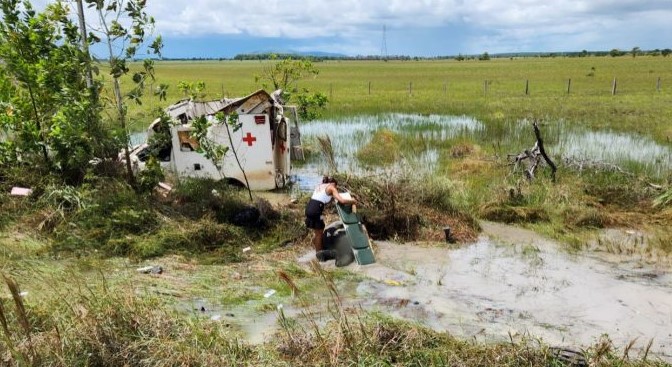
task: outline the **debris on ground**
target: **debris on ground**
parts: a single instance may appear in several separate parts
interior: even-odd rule
[[[160,266],[153,266],[149,265],[151,266],[147,266],[136,269],[137,273],[150,274],[162,274],[164,269]]]
[[[32,192],[32,189],[19,187],[12,187],[10,194],[12,196],[30,196]]]

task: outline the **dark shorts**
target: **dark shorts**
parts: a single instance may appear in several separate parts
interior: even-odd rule
[[[306,226],[307,227],[311,229],[324,229],[325,227],[325,223],[321,218],[321,216],[306,216],[305,222]]]
[[[311,199],[307,205],[305,212],[306,217],[305,222],[306,226],[311,229],[325,229],[325,224],[322,218],[322,213],[324,208],[324,204],[318,201]]]

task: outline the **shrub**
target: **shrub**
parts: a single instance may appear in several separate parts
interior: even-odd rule
[[[175,209],[179,211],[181,214],[193,219],[198,219],[213,213],[219,222],[229,222],[236,213],[238,213],[248,206],[247,202],[243,199],[239,190],[227,184],[223,181],[217,181],[210,179],[187,178],[181,180],[175,187],[171,194]]]
[[[607,205],[614,205],[623,208],[630,208],[638,206],[642,201],[650,199],[652,195],[644,184],[635,178],[618,172],[595,171],[588,174],[583,174],[584,184],[584,191],[586,194],[597,198],[600,203]]]
[[[89,203],[68,215],[64,220],[53,228],[55,250],[81,251],[99,249],[109,254],[116,255],[126,255],[130,247],[125,237],[151,233],[157,228],[160,222],[159,217],[154,211],[151,204],[147,199],[137,195],[135,191],[124,183],[117,181],[106,181],[100,183],[97,187],[89,188],[87,192],[82,194],[89,198]]]
[[[399,160],[401,156],[400,152],[401,148],[401,139],[397,133],[387,129],[380,129],[374,133],[369,143],[360,148],[356,155],[357,159],[366,166],[379,167],[390,165]]]
[[[504,204],[496,204],[491,203],[483,206],[480,210],[480,216],[488,220],[507,223],[530,223],[547,222],[550,220],[550,216],[544,208],[538,207],[524,207],[512,206]]]
[[[604,211],[597,208],[585,207],[572,207],[564,210],[562,215],[565,226],[572,228],[604,228],[609,225],[612,224],[610,219]]]
[[[373,239],[387,239],[396,237],[406,240],[418,239],[422,227],[429,226],[445,225],[443,218],[449,216],[464,223],[466,227],[476,230],[477,222],[467,219],[471,216],[459,212],[453,204],[451,196],[452,183],[448,180],[429,176],[410,178],[401,176],[384,178],[358,177],[341,177],[339,182],[343,182],[342,186],[354,192],[359,202],[358,210],[367,229]]]

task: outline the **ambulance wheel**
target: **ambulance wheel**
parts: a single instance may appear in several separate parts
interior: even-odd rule
[[[286,184],[286,180],[285,175],[280,172],[277,172],[275,178],[275,182],[276,188],[284,188]]]

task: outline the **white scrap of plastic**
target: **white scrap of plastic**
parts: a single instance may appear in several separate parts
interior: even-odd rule
[[[19,296],[24,297],[28,295],[28,292],[27,291],[23,291],[19,293]]]
[[[247,248],[243,248],[242,251],[244,253],[249,252],[251,249],[251,247],[245,247]]]
[[[276,290],[272,289],[271,289],[265,293],[264,296],[265,298],[269,298],[270,297],[276,293]]]
[[[279,311],[283,309],[284,306],[282,304],[278,304],[277,306],[277,310]]]
[[[10,195],[15,196],[28,196],[32,194],[32,189],[19,187],[12,187],[10,194]]]
[[[218,191],[215,189],[213,189],[212,192],[211,192],[213,196],[218,197],[220,196]]]
[[[219,321],[221,319],[221,315],[217,314],[210,317],[212,318],[209,318],[213,321]]]

